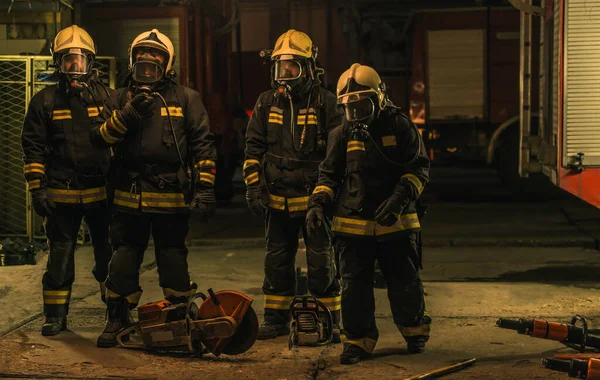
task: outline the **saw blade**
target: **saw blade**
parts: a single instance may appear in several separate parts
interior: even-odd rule
[[[258,319],[256,313],[250,305],[239,326],[237,331],[229,340],[222,352],[228,355],[237,355],[243,353],[253,346],[258,336]]]

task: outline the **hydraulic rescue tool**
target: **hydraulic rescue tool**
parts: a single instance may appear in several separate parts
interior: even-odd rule
[[[197,293],[191,297],[189,303],[173,304],[166,300],[146,304],[138,307],[138,322],[120,331],[117,337],[118,344],[122,347],[202,355],[203,347],[217,357],[221,354],[234,355],[240,354],[248,350],[255,342],[258,332],[258,320],[255,312],[251,306],[252,299],[242,293],[231,290],[224,290],[216,292],[209,288],[209,295],[208,299],[203,293]],[[130,336],[134,331],[137,337]],[[202,302],[197,303],[200,297]]]
[[[600,337],[591,335],[586,319],[583,316],[575,315],[569,324],[549,321],[538,319],[522,319],[514,320],[501,318],[497,321],[496,326],[507,329],[515,330],[520,334],[525,334],[536,338],[547,339],[557,341],[567,346],[578,350],[583,353],[586,347],[600,348]],[[582,321],[582,327],[576,326],[577,321]],[[592,331],[596,333],[597,329]]]
[[[545,368],[568,373],[569,377],[591,380],[600,380],[600,359],[593,358],[588,360],[573,359],[569,361],[550,358],[542,358],[542,364]]]
[[[296,287],[296,295],[290,304],[290,311],[291,317],[288,347],[291,350],[293,346],[316,346],[325,345],[331,342],[333,335],[333,319],[331,314],[327,307],[320,301],[316,297],[308,295],[307,282],[307,278],[303,273],[301,268],[297,268],[296,273],[297,284]]]

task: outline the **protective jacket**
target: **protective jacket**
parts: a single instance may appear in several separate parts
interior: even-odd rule
[[[110,150],[106,147],[94,147],[90,141],[90,132],[94,120],[103,109],[103,104],[114,91],[98,82],[91,81],[87,90],[76,96],[67,96],[62,82],[44,88],[32,98],[24,121],[21,138],[24,155],[24,173],[29,190],[46,188],[50,199],[56,202],[88,205],[106,199],[105,180],[110,164]]]
[[[249,186],[258,184],[262,180],[263,189],[266,194],[263,198],[271,210],[286,211],[294,214],[306,212],[308,199],[315,186],[318,176],[318,168],[326,153],[326,143],[329,132],[342,123],[342,114],[337,111],[335,95],[319,86],[311,95],[295,101],[277,97],[274,89],[261,94],[257,102],[247,129],[247,138],[245,154],[244,171],[245,183]]]
[[[155,112],[152,118],[143,120],[140,126],[131,126],[124,123],[115,111],[123,108],[132,95],[129,87],[119,88],[107,103],[92,132],[92,140],[100,146],[115,146],[114,204],[117,209],[124,212],[187,213],[192,190],[213,189],[216,175],[216,150],[214,144],[214,135],[210,132],[207,113],[198,92],[168,81],[157,90],[167,103],[167,108],[159,97],[155,97]],[[195,186],[190,186],[189,175],[192,171]]]
[[[330,134],[329,139],[327,156],[321,165],[319,179],[314,193],[326,192],[332,200],[337,196],[332,229],[337,234],[360,236],[375,236],[381,239],[390,238],[409,231],[420,231],[420,225],[416,210],[416,202],[428,180],[430,163],[417,130],[409,119],[396,108],[383,110],[378,118],[368,127],[368,133],[357,131],[352,125],[346,124],[337,128]],[[394,225],[387,227],[377,223],[374,219],[377,208],[394,193],[396,186],[400,181],[408,190],[409,202]]]

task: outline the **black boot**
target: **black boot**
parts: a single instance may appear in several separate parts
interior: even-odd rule
[[[425,348],[425,345],[429,338],[428,336],[412,336],[410,337],[405,337],[405,339],[407,343],[407,349],[408,353],[413,354],[418,354],[424,352]]]
[[[371,354],[369,353],[358,346],[351,344],[346,344],[343,351],[340,357],[340,364],[350,365],[358,363],[361,360],[368,358]]]
[[[67,316],[46,316],[46,320],[42,327],[41,332],[43,336],[51,336],[58,335],[62,331],[66,330],[67,326]]]
[[[264,321],[259,328],[257,339],[262,340],[273,339],[279,336],[289,335],[289,325],[287,324],[274,323],[269,321]]]
[[[113,347],[117,345],[117,334],[123,329],[134,323],[130,313],[129,304],[125,298],[119,298],[115,299],[107,299],[107,309],[108,319],[103,333],[98,337],[97,346],[104,348]],[[127,340],[128,336],[123,338],[123,340]]]

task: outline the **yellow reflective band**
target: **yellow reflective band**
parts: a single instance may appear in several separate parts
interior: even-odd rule
[[[187,291],[177,291],[173,289],[169,288],[163,288],[163,294],[165,298],[172,297],[189,297],[195,294],[196,293],[196,289],[191,289]]]
[[[287,199],[288,205],[288,209],[290,212],[299,211],[303,211],[307,210],[309,197],[305,196],[306,197],[299,197],[289,198]]]
[[[334,195],[334,191],[330,187],[321,185],[322,186],[318,186],[313,190],[313,194],[324,192],[330,195],[330,196],[333,200]]]
[[[107,130],[107,123],[109,122],[104,122],[99,129],[101,136],[108,144],[112,144],[116,143],[119,139],[110,135]]]
[[[124,297],[112,291],[108,288],[106,288],[106,298],[109,299],[117,299],[122,297],[126,299],[127,300],[129,304],[137,305],[142,294],[142,291],[138,291]]]
[[[60,189],[48,188],[47,190],[48,194],[48,198],[53,201],[60,203],[80,203],[81,201],[80,192],[77,190],[72,190]]]
[[[382,138],[382,142],[384,147],[393,146],[397,146],[396,136],[390,135],[392,136],[383,136]]]
[[[127,127],[123,124],[122,124],[117,115],[116,110],[115,110],[109,120],[110,122],[110,126],[114,129],[120,134],[124,134],[127,130]]]
[[[28,190],[32,190],[37,189],[41,187],[41,180],[37,179],[39,180],[34,180],[27,182],[27,186]]]
[[[40,163],[31,163],[29,164],[25,164],[24,167],[24,172],[25,174],[36,173],[45,174],[45,165]]]
[[[255,172],[245,177],[244,182],[245,180],[246,185],[251,185],[259,181],[259,173],[257,172]]]
[[[270,109],[270,113],[276,114],[283,115],[284,110],[275,106],[272,106]]]
[[[254,159],[247,159],[249,160],[245,160],[243,166],[243,170],[247,169],[249,166],[254,165],[260,165],[260,162],[258,160]]]
[[[95,107],[88,107],[87,109],[88,113],[88,117],[95,117],[99,116],[99,113],[102,112],[103,108],[101,105],[101,107],[97,107],[93,106]]]
[[[202,182],[206,182],[210,184],[214,185],[215,181],[215,175],[211,173],[204,172],[200,172],[200,181]]]
[[[285,210],[285,197],[281,197],[269,194],[270,203],[269,201],[269,207],[270,207],[277,210]]]
[[[410,214],[401,215],[398,220],[395,224],[389,227],[383,226],[379,224],[375,223],[375,235],[379,236],[400,231],[420,228],[420,224],[417,213],[412,213]]]
[[[175,117],[184,117],[182,108],[181,107],[169,106],[168,109],[170,116]],[[161,116],[166,117],[164,116],[168,116],[167,114],[167,110],[165,107],[161,107]]]
[[[356,235],[369,236],[379,236],[391,233],[420,228],[420,225],[418,217],[416,213],[412,213],[400,216],[395,224],[389,227],[383,226],[374,221],[338,217],[334,217],[332,225],[332,231]]]
[[[94,188],[83,190],[80,192],[81,198],[82,203],[87,204],[85,203],[90,203],[98,201],[104,200],[108,197],[106,195],[106,191],[105,187],[100,187],[98,188]]]
[[[66,299],[44,299],[44,304],[55,305],[61,305],[69,303],[69,299],[65,298]]]
[[[268,295],[264,295],[264,306],[266,309],[289,310],[290,303],[291,303],[294,297],[292,296],[284,296]]]
[[[216,165],[215,161],[209,160],[201,160],[195,164],[195,168],[200,168],[198,167],[205,166],[215,168],[216,166]]]
[[[424,325],[409,327],[399,327],[401,333],[404,337],[421,336],[428,336],[430,335],[431,325],[429,324],[424,324]]]
[[[377,342],[376,340],[370,338],[352,339],[347,339],[347,338],[343,341],[344,345],[344,346],[349,345],[353,345],[357,346],[361,348],[365,351],[369,353],[373,352]]]
[[[419,195],[422,193],[424,187],[422,183],[418,177],[412,174],[406,174],[401,177],[407,179],[410,183],[414,185]]]
[[[268,123],[272,123],[279,124],[283,125],[283,115],[271,114],[273,113],[270,113],[268,119]]]
[[[123,191],[119,190],[115,190],[114,198],[113,202],[118,205],[125,207],[137,209],[139,207],[141,196],[140,198],[140,194],[136,194]]]
[[[141,197],[141,203],[142,207],[170,208],[186,207],[183,193],[164,193],[146,192],[142,192]]]
[[[43,303],[50,305],[61,305],[68,304],[70,300],[71,292],[70,290],[43,290]]]
[[[341,310],[341,296],[336,296],[334,297],[317,298],[320,301],[327,307],[329,311],[336,311]]]
[[[298,125],[302,125],[306,122],[307,125],[317,125],[317,120],[316,115],[308,115],[308,120],[306,116],[307,115],[299,115],[297,119],[297,123]]]
[[[54,121],[61,120],[65,120],[72,119],[71,111],[67,109],[65,110],[53,110],[51,120]]]
[[[353,140],[354,141],[349,141],[347,145],[347,152],[356,151],[365,151],[365,149],[364,142]]]

